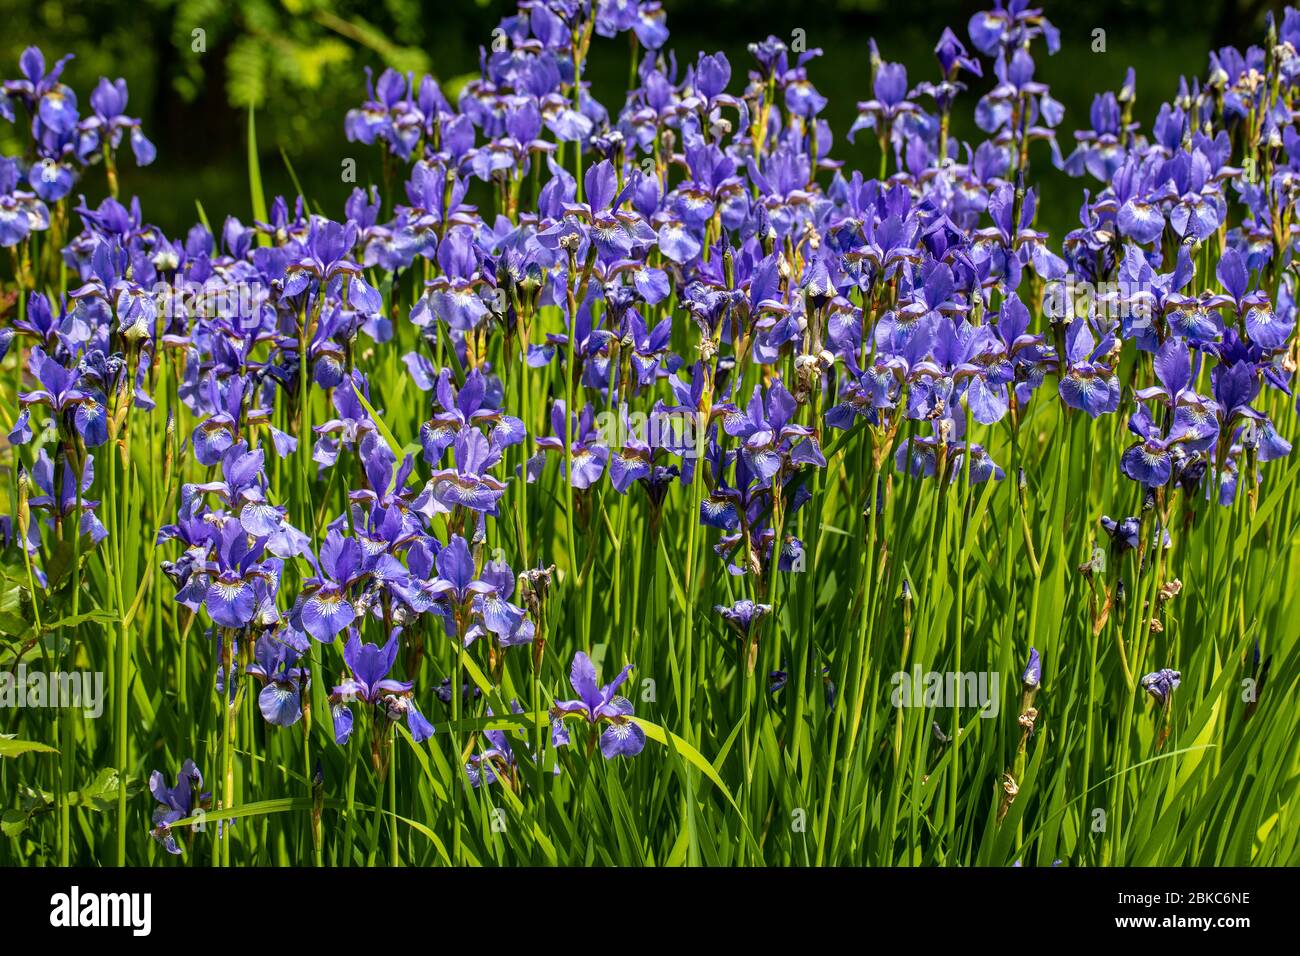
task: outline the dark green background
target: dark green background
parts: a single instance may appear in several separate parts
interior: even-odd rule
[[[229,212],[249,220],[244,105],[255,103],[267,194],[295,192],[279,152],[285,150],[311,200],[336,216],[350,188],[339,175],[344,158],[356,158],[360,183],[380,178],[377,151],[345,141],[343,114],[364,98],[363,65],[427,69],[448,86],[477,69],[479,52],[499,18],[515,8],[508,0],[147,0],[131,3],[0,0],[0,76],[16,77],[19,52],[30,42],[41,46],[50,60],[68,51],[78,54],[65,73],[84,106],[98,75],[125,76],[132,92],[128,113],[142,117],[160,152],[153,167],[137,171],[128,156],[121,161],[124,193],[142,196],[146,218],[171,233],[182,233],[195,219],[198,198],[215,224]],[[865,170],[876,169],[876,147],[868,135],[852,146],[843,138],[869,88],[868,38],[875,36],[885,58],[907,64],[910,84],[935,76],[932,48],[945,24],[967,41],[966,21],[988,3],[917,0],[909,3],[853,0],[789,3],[776,0],[667,0],[670,43],[683,69],[699,50],[727,52],[733,67],[732,92],[738,92],[751,62],[745,45],[772,33],[788,41],[796,27],[826,54],[810,64],[811,79],[830,101],[825,114],[837,136],[832,156]],[[1061,53],[1040,61],[1039,75],[1067,109],[1059,134],[1067,154],[1095,93],[1118,87],[1129,64],[1138,67],[1138,119],[1148,125],[1161,101],[1173,95],[1179,75],[1204,75],[1210,47],[1261,42],[1265,2],[1247,0],[1189,3],[1170,0],[1109,0],[1097,3],[1046,3],[1046,13],[1062,29]],[[1057,232],[1074,224],[1083,186],[1049,169],[1045,145],[1033,157],[1042,190],[1040,224]],[[627,41],[596,38],[587,74],[612,115],[622,104],[630,59]],[[958,102],[955,133],[974,136],[972,117],[976,97],[992,85],[987,74]],[[94,201],[103,193],[102,174],[94,169],[81,188]],[[0,148],[14,152],[14,129],[0,123]],[[1106,53],[1091,52],[1093,29],[1106,30]],[[192,30],[206,31],[207,52],[191,52]]]

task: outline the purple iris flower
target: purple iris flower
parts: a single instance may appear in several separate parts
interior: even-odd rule
[[[620,338],[623,345],[629,349],[636,388],[649,388],[672,367],[673,359],[670,352],[671,320],[666,318],[652,328],[648,328],[640,312],[630,308],[623,321]]]
[[[585,405],[580,415],[570,416],[573,467],[570,481],[574,488],[587,489],[600,480],[610,456],[608,445],[601,441],[602,436],[595,426],[595,413],[592,405]],[[565,402],[558,398],[553,404],[551,412],[552,435],[535,438],[537,446],[547,452],[559,452],[563,457],[565,428]],[[534,479],[540,471],[540,454],[536,464],[530,462],[530,479]]]
[[[1177,337],[1170,337],[1160,348],[1155,357],[1154,366],[1159,385],[1137,390],[1136,397],[1142,401],[1156,401],[1173,412],[1174,417],[1169,436],[1171,441],[1178,441],[1187,452],[1205,452],[1214,446],[1219,433],[1218,415],[1219,409],[1217,403],[1196,393],[1191,387],[1200,368],[1200,352],[1190,353],[1186,341]]]
[[[636,18],[631,28],[642,46],[649,50],[659,50],[667,41],[669,33],[666,24],[666,14],[659,0],[641,0],[633,5],[636,7]]]
[[[410,316],[412,322],[421,327],[428,326],[435,317],[451,329],[462,333],[476,329],[490,314],[490,310],[479,289],[490,284],[481,271],[481,255],[473,241],[473,231],[467,226],[457,225],[447,231],[438,247],[436,255],[442,273],[426,284],[426,290],[412,309]]]
[[[279,726],[292,726],[302,717],[302,698],[310,684],[310,672],[305,668],[296,666],[302,648],[296,648],[275,635],[269,633],[259,637],[254,647],[254,662],[245,668],[245,673],[259,680],[263,686],[258,698],[260,711],[267,722]]]
[[[1167,218],[1163,205],[1157,201],[1148,172],[1135,156],[1130,156],[1111,176],[1111,188],[1115,195],[1115,201],[1119,206],[1116,222],[1121,235],[1144,246],[1152,243],[1159,239],[1165,230]]]
[[[612,447],[609,465],[611,483],[619,494],[626,494],[634,482],[639,482],[647,489],[653,507],[660,504],[671,482],[681,475],[677,465],[665,465],[658,463],[664,453],[693,455],[693,437],[673,431],[678,428],[677,422],[666,417],[670,414],[663,402],[657,402],[649,418],[648,435],[638,434],[624,408],[619,411],[623,438],[622,447]]]
[[[743,638],[748,638],[752,629],[761,619],[772,611],[772,606],[768,604],[760,604],[747,599],[742,599],[730,606],[714,605],[714,612],[718,614]]]
[[[457,626],[464,629],[464,642],[467,646],[486,632],[494,634],[502,647],[531,642],[533,635],[533,626],[522,609],[508,601],[514,590],[514,576],[505,561],[493,561],[486,564],[481,575],[476,574],[474,558],[464,538],[454,534],[447,545],[439,551],[435,560],[437,575],[430,588],[431,597],[442,602]]]
[[[93,114],[80,122],[79,156],[85,163],[104,146],[115,152],[120,144],[123,133],[128,137],[138,166],[149,166],[156,157],[156,148],[142,132],[140,120],[125,115],[128,98],[126,81],[120,78],[114,81],[102,77],[89,98]]]
[[[31,233],[49,228],[49,213],[45,206],[33,193],[17,192],[0,191],[0,247],[15,247]]]
[[[1121,332],[1124,337],[1134,339],[1141,350],[1155,351],[1159,343],[1158,326],[1162,319],[1173,334],[1194,342],[1208,341],[1219,338],[1222,328],[1213,310],[1215,300],[1207,295],[1200,297],[1184,295],[1182,291],[1192,282],[1194,271],[1187,247],[1180,248],[1173,270],[1167,273],[1156,273],[1141,250],[1130,244],[1126,249],[1120,267],[1120,285],[1132,291],[1125,295],[1104,295],[1101,300],[1123,306]]]
[[[466,634],[467,643],[476,639],[485,631],[496,635],[498,644],[503,647],[530,643],[534,636],[535,627],[522,608],[510,602],[515,586],[516,580],[511,568],[503,559],[486,562],[478,579],[490,585],[491,589],[474,594],[473,609],[478,622]]]
[[[33,346],[29,360],[29,369],[41,385],[40,389],[19,394],[19,404],[22,409],[10,439],[22,444],[32,436],[28,428],[31,406],[44,405],[58,417],[60,432],[70,425],[68,432],[75,431],[89,447],[97,447],[108,440],[108,429],[106,400],[103,392],[95,387],[81,387],[82,373],[80,368],[69,370],[49,355],[39,346]]]
[[[200,421],[192,433],[191,441],[196,459],[205,466],[211,466],[220,462],[224,454],[237,440],[243,417],[246,387],[244,378],[232,375],[224,381],[214,380],[207,383],[206,390],[217,413]]]
[[[738,106],[740,101],[724,92],[731,78],[731,67],[725,54],[721,52],[710,55],[701,52],[687,82],[693,86],[696,102],[694,106],[702,113],[711,113],[718,106]]]
[[[480,180],[491,181],[495,175],[508,172],[516,181],[529,171],[534,154],[548,154],[555,151],[555,144],[540,138],[543,124],[539,102],[533,97],[516,95],[504,97],[506,135],[489,141],[481,147],[468,150],[467,157],[469,167]]]
[[[39,48],[32,46],[24,49],[19,62],[25,79],[5,82],[3,88],[4,96],[21,101],[33,117],[33,132],[37,139],[41,139],[41,126],[56,134],[69,135],[75,131],[78,119],[76,95],[69,87],[59,81],[67,62],[72,59],[71,53],[59,59],[47,74],[45,57]],[[15,117],[6,115],[11,121]]]
[[[1121,386],[1108,359],[1114,345],[1113,333],[1107,332],[1098,343],[1084,318],[1078,318],[1066,330],[1065,357],[1067,364],[1062,371],[1058,389],[1061,398],[1068,406],[1084,411],[1092,418],[1119,409]]]
[[[854,134],[861,129],[874,129],[882,137],[888,134],[893,124],[901,117],[918,112],[920,108],[909,99],[906,67],[899,63],[883,63],[876,69],[873,85],[873,99],[858,103],[858,117],[847,134],[848,141],[853,142]]]
[[[295,604],[291,619],[296,626],[317,640],[327,644],[355,620],[357,613],[350,598],[350,589],[369,574],[366,558],[361,547],[353,537],[346,537],[336,529],[331,529],[321,547],[319,561],[314,563],[317,573],[305,583],[305,590]]]
[[[982,67],[978,59],[971,57],[965,47],[950,28],[946,27],[937,43],[934,52],[944,76],[953,76],[956,71],[963,70],[977,77],[982,76]]]
[[[508,785],[517,786],[517,774],[518,765],[514,747],[523,747],[526,755],[532,759],[528,744],[517,740],[513,742],[509,732],[505,730],[487,729],[482,732],[489,746],[471,756],[466,765],[466,772],[473,788],[489,785],[504,779]],[[524,709],[515,701],[511,701],[511,713],[522,714]],[[552,772],[558,776],[560,769],[557,764]],[[494,716],[490,706],[486,711],[489,717]]]
[[[523,441],[525,434],[523,421],[507,414],[489,404],[489,382],[479,369],[474,369],[466,377],[465,384],[459,389],[453,389],[450,371],[444,368],[438,375],[435,386],[435,398],[442,411],[434,413],[431,419],[421,426],[420,436],[426,463],[436,465],[440,462],[444,451],[454,443],[463,430],[471,426],[487,427],[491,448],[499,451]]]
[[[593,729],[604,723],[609,724],[600,737],[602,755],[607,759],[619,756],[634,756],[640,753],[645,743],[645,732],[633,719],[633,704],[626,698],[616,693],[630,674],[633,665],[627,664],[611,684],[599,686],[595,666],[585,652],[575,653],[570,673],[570,682],[579,699],[556,702],[552,709],[552,741],[555,746],[567,745],[571,740],[563,719],[570,716],[582,716]]]
[[[331,389],[343,383],[346,377],[346,352],[341,342],[346,342],[355,336],[357,328],[356,314],[345,312],[341,307],[328,306],[323,309],[309,345],[308,360],[312,370],[312,378],[316,385],[323,389]]]
[[[354,369],[351,382],[333,389],[331,393],[331,402],[338,416],[314,427],[313,431],[319,436],[313,450],[313,459],[323,468],[333,466],[338,458],[340,447],[347,448],[359,447],[366,434],[377,430],[369,412],[361,402],[358,392],[369,401],[369,384],[359,369]]]
[[[893,408],[899,396],[899,383],[894,371],[895,363],[884,353],[864,372],[859,366],[856,350],[850,349],[845,352],[844,358],[847,374],[841,384],[842,391],[838,401],[827,410],[824,420],[829,427],[842,430],[851,429],[858,418],[864,418],[872,425],[880,424],[880,410]]]
[[[88,535],[95,544],[106,538],[108,533],[95,513],[100,501],[84,497],[90,490],[94,481],[94,465],[92,455],[86,455],[79,485],[66,461],[61,463],[62,485],[56,496],[55,487],[55,467],[45,448],[41,448],[31,472],[32,480],[40,494],[32,496],[29,502],[30,508],[48,511],[63,518],[77,511],[79,495],[80,501],[79,534]],[[29,528],[28,549],[34,553],[40,542],[39,522],[32,522]]]
[[[741,453],[747,465],[762,482],[770,482],[786,465],[804,463],[824,467],[826,462],[811,428],[792,422],[797,406],[794,398],[778,379],[768,390],[765,402],[761,386],[756,385],[745,411],[733,407],[723,420],[723,429],[731,436],[742,439]]]
[[[447,601],[455,608],[462,608],[471,602],[474,596],[486,593],[493,585],[476,577],[474,559],[464,538],[454,534],[449,543],[438,552],[435,560],[437,572],[433,590],[435,595]]]
[[[639,183],[640,171],[632,172],[620,190],[618,174],[607,159],[587,169],[584,179],[586,201],[581,203],[565,203],[564,218],[538,234],[538,241],[548,248],[556,248],[566,235],[577,235],[586,243],[591,242],[604,261],[627,259],[632,252],[641,220],[635,212],[623,212],[619,209]]]
[[[50,157],[43,157],[34,161],[25,174],[34,194],[46,202],[58,202],[68,196],[76,182],[76,176],[70,163]]]
[[[351,630],[343,651],[344,659],[350,673],[331,693],[330,698],[336,743],[343,745],[349,741],[353,727],[353,717],[349,704],[360,701],[381,712],[389,720],[405,719],[413,740],[420,744],[434,734],[434,728],[423,716],[413,700],[413,682],[400,681],[387,677],[394,664],[399,647],[401,628],[395,628],[384,646],[362,642],[355,629]]]
[[[1231,308],[1235,316],[1243,323],[1245,332],[1251,342],[1266,350],[1284,348],[1295,328],[1294,313],[1288,317],[1274,310],[1266,293],[1260,290],[1249,292],[1249,272],[1244,258],[1236,248],[1228,248],[1223,254],[1216,269],[1216,275],[1228,295],[1217,298],[1215,303]]]
[[[1181,673],[1171,669],[1165,668],[1141,678],[1141,687],[1163,705],[1167,705],[1174,690],[1181,684]]]
[[[452,698],[451,678],[443,678],[435,687],[435,696],[444,704],[450,706]],[[481,688],[474,684],[466,682],[461,685],[461,696],[462,702],[479,699],[482,694]]]
[[[1117,521],[1109,516],[1103,515],[1100,521],[1104,530],[1111,536],[1118,550],[1129,550],[1137,548],[1140,541],[1140,519],[1136,517],[1127,517]]]
[[[483,514],[497,516],[499,502],[506,490],[507,484],[489,473],[503,459],[502,450],[475,428],[466,428],[456,435],[453,445],[453,467],[437,470],[432,473],[423,493],[412,503],[415,509],[430,517],[442,513],[452,513],[458,506]]]
[[[19,190],[18,186],[22,175],[22,170],[17,160],[0,156],[0,247],[12,247],[23,241],[29,234],[46,230],[50,225],[49,211],[37,193]],[[53,166],[54,182],[50,183],[51,188],[60,187],[66,174],[63,163]],[[43,182],[43,173],[38,171],[37,182]],[[0,105],[7,101],[0,93]]]
[[[216,545],[215,561],[209,561],[204,569],[212,577],[203,603],[214,623],[221,627],[240,628],[253,621],[266,586],[266,578],[272,575],[272,568],[262,564],[266,538],[251,538],[237,520],[227,520],[221,530]]]
[[[40,92],[44,86],[57,82],[67,61],[73,58],[70,53],[59,60],[48,75],[45,70],[45,58],[39,47],[29,46],[21,53],[19,63],[24,79],[4,81],[0,86],[5,98],[1,101],[4,118],[11,122],[16,121],[12,111],[12,100],[17,99],[33,113]]]
[[[1029,44],[1033,39],[1042,36],[1050,53],[1055,53],[1060,47],[1060,32],[1043,16],[1041,9],[1029,7],[1028,0],[994,0],[994,8],[974,14],[969,20],[968,29],[973,45],[983,54],[993,56],[999,51]]]
[[[509,781],[513,781],[517,768],[517,763],[507,731],[489,729],[482,732],[489,745],[478,753],[471,755],[465,769],[468,779],[474,788],[495,783],[503,777]],[[516,702],[512,702],[512,710],[516,713],[523,712]],[[488,717],[493,715],[490,706],[487,710]]]
[[[1046,234],[1032,228],[1036,207],[1036,192],[1031,189],[1025,191],[1018,221],[1013,221],[1016,209],[1016,190],[1008,184],[994,190],[988,201],[988,211],[994,225],[990,228],[975,230],[976,255],[992,259],[988,266],[993,274],[1003,278],[1007,287],[1014,290],[1019,284],[1024,267],[1029,264],[1042,279],[1059,280],[1066,276],[1066,262],[1048,248]]]
[[[985,370],[997,364],[1004,347],[993,328],[985,325],[975,326],[964,320],[959,325],[950,320],[939,320],[931,351],[933,359],[914,366],[911,377],[915,379],[909,395],[909,407],[918,401],[926,407],[951,409],[959,403],[963,393],[976,421],[982,424],[994,424],[1006,414],[1008,406],[1005,386],[987,380]]]
[[[361,267],[349,258],[357,242],[358,228],[355,223],[350,222],[344,225],[328,220],[312,218],[308,234],[301,244],[303,255],[287,264],[283,292],[284,297],[295,296],[307,290],[315,282],[321,289],[340,288],[345,280],[350,307],[367,315],[377,313],[382,307],[382,300],[377,291],[361,277]]]
[[[689,178],[676,186],[666,199],[669,212],[698,235],[703,234],[711,219],[717,216],[724,226],[734,228],[742,223],[748,211],[743,180],[738,174],[739,168],[736,161],[714,144],[702,144],[685,151]]]
[[[162,772],[154,770],[150,775],[149,788],[158,804],[154,809],[152,817],[153,826],[152,835],[170,854],[181,855],[182,851],[171,831],[172,824],[193,815],[194,810],[207,805],[210,795],[202,793],[203,777],[192,759],[185,759],[174,787],[168,787]]]
[[[413,491],[407,487],[414,465],[413,457],[407,454],[399,465],[384,439],[374,432],[368,432],[362,440],[359,455],[368,487],[353,490],[348,493],[349,501],[372,505],[366,524],[369,529],[383,527],[388,543],[394,545],[401,543],[411,537],[412,526],[404,514],[411,506]],[[389,524],[394,519],[399,523],[395,527]]]
[[[1242,420],[1258,423],[1265,421],[1266,417],[1251,405],[1260,391],[1260,376],[1256,365],[1248,359],[1239,360],[1227,353],[1221,353],[1220,362],[1211,371],[1212,390],[1216,402],[1220,434],[1230,434]]]
[[[1131,417],[1128,428],[1140,439],[1123,452],[1121,459],[1121,470],[1131,479],[1151,488],[1159,487],[1169,482],[1173,472],[1175,444],[1163,435],[1160,426],[1154,421],[1145,405],[1140,405]]]
[[[421,161],[413,167],[406,191],[410,205],[397,207],[397,217],[393,226],[392,255],[406,265],[418,257],[433,260],[439,245],[439,237],[452,225],[459,224],[471,216],[472,208],[463,203],[470,181],[441,166]]]
[[[201,608],[207,595],[211,577],[206,570],[209,553],[219,537],[219,530],[207,519],[208,513],[204,508],[202,498],[183,496],[177,521],[159,529],[156,541],[178,540],[187,548],[176,561],[163,561],[161,565],[163,571],[177,588],[176,601],[196,613]]]
[[[32,338],[48,352],[56,349],[67,320],[66,312],[62,311],[56,320],[51,307],[49,299],[42,293],[32,292],[28,299],[26,318],[15,319],[12,329],[6,331],[12,333],[19,332]]]
[[[738,451],[725,451],[712,439],[705,455],[713,476],[714,491],[701,504],[700,523],[729,531],[717,543],[714,550],[721,556],[729,556],[745,543],[742,525],[749,527],[751,542],[751,553],[738,555],[739,563],[728,563],[728,572],[737,576],[749,573],[761,573],[764,559],[770,558],[776,543],[775,530],[764,526],[765,511],[770,501],[771,483],[760,479],[749,467],[743,454]],[[802,543],[789,535],[783,540],[778,556],[779,568],[787,571],[802,551]],[[807,492],[796,492],[787,508],[787,516],[794,514],[808,499]],[[727,480],[724,472],[734,463],[734,478]]]
[[[987,401],[999,406],[1007,401],[1005,387],[1014,384],[1014,394],[1018,404],[1024,406],[1028,404],[1034,392],[1043,380],[1048,360],[1048,351],[1045,346],[1043,336],[1029,332],[1030,314],[1018,296],[1013,294],[1006,299],[996,319],[995,330],[1002,343],[1002,350],[994,350],[991,360],[980,360],[984,367],[984,376],[978,387],[988,392]]]
[[[241,440],[226,450],[221,459],[222,480],[182,485],[182,498],[187,501],[197,496],[214,495],[237,515],[239,523],[248,534],[266,539],[268,550],[280,557],[287,558],[301,552],[304,541],[296,530],[285,524],[285,507],[272,505],[267,498],[268,483],[264,471],[264,453],[259,447],[252,450]]]
[[[1109,183],[1128,155],[1123,138],[1136,127],[1133,123],[1121,130],[1122,112],[1120,101],[1113,92],[1095,95],[1090,112],[1091,129],[1076,131],[1075,137],[1078,144],[1075,150],[1065,161],[1064,168],[1070,175],[1077,176],[1087,172],[1104,183]],[[1132,86],[1133,71],[1130,67],[1127,88]],[[1150,241],[1156,237],[1152,236],[1142,241]],[[1162,227],[1164,216],[1160,216]]]
[[[1036,65],[1028,50],[1022,47],[1010,53],[998,55],[993,69],[999,82],[996,87],[979,101],[975,115],[977,125],[986,133],[994,134],[996,143],[1022,149],[1033,140],[1046,140],[1051,148],[1054,164],[1059,168],[1065,165],[1053,130],[1063,119],[1064,107],[1050,95],[1047,85],[1034,79]]]
[[[1137,548],[1141,539],[1141,519],[1133,515],[1119,520],[1103,515],[1100,520],[1102,527],[1112,539],[1113,549],[1118,553]],[[1169,548],[1172,542],[1167,528],[1163,528],[1161,536],[1164,548]],[[1150,542],[1154,545],[1156,538],[1152,533]]]
[[[1168,222],[1178,236],[1189,239],[1204,240],[1215,233],[1226,216],[1226,203],[1208,156],[1199,148],[1189,152],[1182,150],[1162,166],[1157,177],[1157,184],[1168,196]]]
[[[369,98],[361,108],[349,110],[345,122],[345,131],[349,141],[358,141],[368,145],[379,139],[390,144],[398,154],[404,157],[410,154],[410,146],[405,138],[398,135],[394,123],[394,118],[402,113],[410,90],[409,82],[397,70],[390,68],[383,72],[376,87],[371,69],[367,66],[365,70]]]
[[[382,208],[377,187],[372,186],[368,192],[358,187],[354,189],[345,204],[345,214],[348,221],[356,222],[359,229],[357,244],[362,251],[359,263],[363,268],[370,268],[377,265],[387,270],[394,271],[406,264],[395,252],[394,230],[388,225],[379,223],[379,216]]]

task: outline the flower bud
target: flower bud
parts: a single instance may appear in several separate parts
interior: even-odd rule
[[[1040,657],[1036,649],[1031,647],[1027,665],[1022,675],[1022,684],[1026,690],[1037,689],[1041,682],[1041,676],[1042,670]]]

